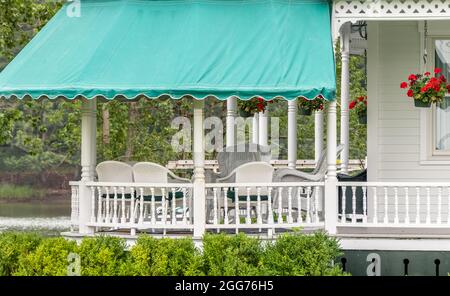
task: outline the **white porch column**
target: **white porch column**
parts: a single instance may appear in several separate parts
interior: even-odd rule
[[[297,99],[288,101],[288,167],[294,169],[296,168],[297,154]]]
[[[344,146],[343,150],[341,154],[341,170],[344,174],[348,172],[349,154],[349,111],[350,89],[350,84],[349,79],[350,74],[349,70],[350,54],[350,45],[351,23],[345,23],[341,28],[341,50],[342,60],[341,83],[341,117],[340,140],[341,144]]]
[[[237,98],[235,97],[231,97],[227,99],[226,131],[226,146],[234,146],[235,144],[235,121],[237,106]]]
[[[259,113],[255,113],[253,117],[252,126],[252,143],[257,144],[259,143]]]
[[[91,134],[93,138],[90,142],[91,142],[91,150],[90,148],[91,156],[91,161],[90,159],[91,165],[90,167],[91,171],[91,176],[95,177],[96,173],[95,168],[96,170],[97,160],[97,138],[96,140],[97,134],[97,115],[96,117],[97,109],[97,100],[95,97],[93,100],[92,98],[93,110],[94,121],[91,125],[91,130],[92,128]]]
[[[83,184],[86,182],[93,181],[95,176],[94,171],[96,159],[96,99],[91,100],[83,100],[82,104],[81,141],[81,184],[79,190],[79,232],[85,234],[94,232],[94,228],[85,225],[90,221],[91,209],[91,190]]]
[[[205,232],[206,216],[205,200],[206,198],[205,186],[204,159],[205,159],[204,142],[203,117],[203,112],[204,102],[199,100],[194,100],[194,111],[193,118],[194,116],[193,139],[193,159],[194,163],[193,202],[194,235],[194,238],[201,238]]]
[[[336,106],[336,102],[329,103],[327,129],[327,174],[325,184],[324,208],[325,226],[325,230],[330,234],[336,234],[338,204],[337,185],[337,179],[336,174],[337,170],[336,165],[337,126]]]
[[[268,146],[268,110],[265,111],[260,113],[259,114],[259,145],[264,146]]]
[[[323,150],[323,110],[319,110],[314,112],[316,113],[314,114],[315,118],[315,163],[317,164],[318,161]]]

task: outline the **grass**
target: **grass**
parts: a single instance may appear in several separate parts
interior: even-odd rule
[[[46,196],[47,192],[45,189],[35,189],[29,186],[21,185],[4,184],[0,184],[0,200],[16,201],[20,201],[27,200],[35,198],[42,198]]]

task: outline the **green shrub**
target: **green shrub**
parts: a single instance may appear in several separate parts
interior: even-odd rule
[[[31,252],[38,246],[42,238],[38,235],[34,233],[4,232],[6,233],[0,233],[0,276],[8,276],[12,274],[17,271],[19,258],[27,256]]]
[[[259,239],[241,234],[236,235],[216,234],[206,234],[203,239],[203,250],[199,252],[191,238],[179,239],[157,239],[147,235],[140,236],[134,246],[128,252],[124,239],[105,236],[93,238],[85,238],[78,247],[75,242],[61,238],[44,238],[32,233],[9,233],[0,234],[0,275],[67,275],[68,255],[72,252],[78,254],[81,260],[81,275],[101,275],[175,276],[186,275],[234,276],[258,275],[345,275],[338,263],[333,267],[332,262],[341,255],[338,242],[321,231],[311,235],[293,233],[280,235],[276,241],[266,243]]]
[[[311,275],[315,276],[324,275],[342,275],[343,273],[339,265],[332,266],[332,262],[340,255],[339,245],[337,240],[328,236],[323,232],[317,232],[312,235],[298,234],[283,234],[274,243],[267,243],[262,258],[262,263],[261,274],[266,275],[289,275],[296,276]]]
[[[126,250],[126,244],[124,240],[119,238],[106,236],[102,236],[94,238],[87,238],[83,239],[78,249],[78,254],[80,255],[81,263],[81,274],[85,276],[96,276],[101,275],[105,276],[120,275],[121,273],[122,266],[127,260],[128,254]]]
[[[259,239],[249,237],[243,234],[233,235],[220,234],[216,235],[206,234],[203,239],[203,252],[202,257],[203,264],[202,268],[204,274],[214,276],[226,276],[257,275],[258,273],[258,267],[263,250]]]
[[[158,239],[145,235],[139,237],[136,243],[131,249],[130,253],[131,257],[129,264],[128,274],[144,276],[167,276],[196,275],[201,275],[200,266],[201,261],[199,251],[196,249],[192,239],[167,239],[169,238]]]
[[[14,273],[14,275],[33,276],[62,276],[67,275],[68,259],[69,253],[78,251],[77,250],[76,242],[67,240],[61,237],[57,238],[51,238],[43,239],[37,248],[32,252],[27,255],[20,257],[18,262],[19,266],[18,271]]]

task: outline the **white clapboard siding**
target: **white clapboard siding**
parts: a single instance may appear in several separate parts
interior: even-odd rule
[[[368,135],[369,139],[368,158],[368,181],[379,182],[450,182],[450,165],[426,165],[420,162],[421,132],[420,109],[414,107],[413,101],[405,95],[406,91],[400,88],[400,83],[406,79],[410,73],[420,73],[421,55],[421,43],[419,29],[419,23],[414,21],[402,21],[400,22],[389,22],[369,23],[368,58],[368,80],[369,116]],[[395,195],[392,187],[388,189],[388,216],[392,220],[397,210],[397,216],[400,221],[406,219],[406,208],[410,209],[407,217],[412,221],[416,218],[417,212],[414,187],[409,189],[409,204],[406,203],[404,190],[398,187],[397,205],[395,210]],[[369,217],[373,217],[373,212],[376,207],[379,222],[383,220],[385,198],[380,190],[377,200],[377,206],[374,207],[373,195],[369,190],[367,207]],[[437,189],[432,187],[430,194],[430,215],[436,219],[439,207],[439,201]],[[445,189],[445,197],[441,196],[440,204],[441,214],[441,220],[447,222],[448,216],[448,206],[447,189]],[[422,192],[419,210],[419,217],[425,221],[427,214],[426,192]],[[446,22],[447,26],[440,24],[440,28],[446,27],[450,37],[450,22]],[[430,28],[435,27],[435,24],[430,24]],[[433,51],[429,50],[430,56]]]

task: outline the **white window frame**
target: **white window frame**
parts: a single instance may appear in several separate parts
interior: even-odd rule
[[[436,107],[434,104],[431,108],[424,108],[420,110],[420,133],[421,137],[420,154],[420,164],[425,165],[450,165],[450,150],[440,151],[435,149],[436,138],[435,137],[436,124],[435,120],[436,112]],[[428,61],[427,65],[422,64],[421,68],[423,72],[428,71],[433,73],[435,65],[435,40],[450,40],[450,34],[448,35],[432,36],[427,38],[427,44],[429,61]],[[423,55],[423,45],[420,53]]]

